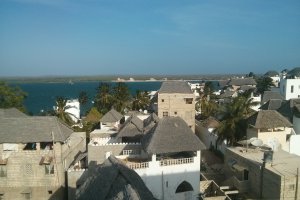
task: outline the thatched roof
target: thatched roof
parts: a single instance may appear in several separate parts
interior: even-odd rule
[[[123,115],[118,112],[114,109],[113,108],[103,116],[100,120],[100,122],[105,123],[111,123],[116,122],[122,119]]]
[[[276,110],[280,108],[283,102],[283,100],[279,99],[270,99],[269,101],[264,104],[259,108],[262,110]]]
[[[231,79],[228,84],[228,85],[232,86],[233,85],[237,86],[248,85],[255,85],[257,84],[255,80],[256,79],[250,78],[233,78],[235,79]]]
[[[147,153],[152,154],[173,153],[177,152],[192,151],[197,151],[205,148],[201,141],[198,138],[192,131],[191,129],[182,118],[178,117],[165,117],[160,119],[160,121],[154,126],[150,132],[143,137],[142,142],[143,147]]]
[[[159,88],[159,93],[180,93],[189,94],[193,94],[193,93],[190,87],[187,82],[183,81],[166,81],[168,82],[163,82],[160,89]]]
[[[134,115],[127,119],[124,125],[119,132],[117,136],[118,138],[123,137],[135,137],[139,135],[143,135],[147,133],[158,121],[159,120],[156,114],[152,113],[148,118],[143,121],[141,119]]]
[[[142,179],[134,170],[130,169],[120,161],[116,158],[114,156],[110,156],[105,162],[96,169],[95,173],[88,178],[81,187],[76,190],[76,199],[79,200],[143,200],[155,200],[150,190],[146,186]]]
[[[277,71],[271,70],[267,72],[263,75],[265,76],[272,77],[279,76],[279,73]]]
[[[200,123],[203,127],[210,128],[217,128],[220,124],[220,122],[216,119],[215,118],[210,116],[211,117],[209,117],[206,119],[201,121]]]
[[[0,109],[0,118],[7,118],[22,117],[28,117],[27,115],[15,108],[10,108],[6,109]]]
[[[287,73],[287,77],[300,77],[300,67],[297,67],[293,69]]]
[[[218,83],[219,88],[222,89],[226,86],[228,85],[229,81],[230,80],[219,80]]]
[[[18,143],[41,142],[51,142],[54,137],[54,141],[59,142],[64,142],[74,131],[64,124],[56,117],[42,116],[36,117],[27,117],[3,118],[1,118],[0,123],[0,143]],[[53,138],[51,137],[53,132]]]
[[[297,99],[291,99],[282,103],[281,107],[278,110],[278,112],[282,114],[282,115],[286,117],[292,122],[293,118],[294,112],[297,112],[297,109],[300,105],[300,98],[295,98]]]
[[[251,125],[255,128],[259,129],[266,128],[268,129],[280,127],[292,127],[293,125],[283,116],[281,114],[274,110],[262,110],[258,112],[249,117],[248,120],[249,125]]]
[[[265,91],[263,95],[261,103],[263,104],[267,102],[271,99],[279,99],[283,100],[284,99],[282,95],[278,92],[270,91]]]

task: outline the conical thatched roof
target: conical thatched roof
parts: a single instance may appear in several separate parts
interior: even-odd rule
[[[300,67],[297,67],[293,69],[287,73],[287,77],[300,77]]]
[[[266,128],[268,129],[280,127],[292,127],[293,125],[283,116],[281,114],[274,110],[262,110],[258,112],[249,117],[248,120],[249,125],[251,125],[255,128],[259,129]]]
[[[268,101],[259,108],[262,110],[276,110],[280,108],[283,102],[283,100],[279,99],[271,99]]]
[[[265,76],[272,77],[279,76],[279,73],[278,72],[274,70],[271,70],[267,72],[263,75]]]
[[[111,123],[116,122],[122,119],[123,115],[118,112],[114,109],[113,108],[103,116],[100,120],[100,122],[105,123]]]
[[[143,148],[150,154],[154,154],[171,153],[189,151],[197,151],[205,148],[201,141],[198,138],[192,131],[191,129],[182,118],[178,117],[164,117],[155,125],[149,133],[145,135],[142,141]]]
[[[138,174],[134,170],[130,169],[120,161],[116,158],[114,156],[110,156],[105,162],[96,169],[95,173],[88,178],[81,187],[77,189],[76,194],[76,199],[79,200],[155,200],[152,194]]]

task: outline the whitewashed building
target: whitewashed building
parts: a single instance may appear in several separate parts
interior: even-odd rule
[[[294,98],[300,98],[300,67],[297,67],[287,73],[286,77],[280,81],[280,94],[285,98],[283,99],[288,100]]]

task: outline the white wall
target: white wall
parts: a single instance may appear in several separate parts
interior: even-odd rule
[[[290,153],[295,154],[299,156],[300,156],[300,135],[292,135],[290,138]]]
[[[170,200],[177,199],[180,194],[177,196],[175,192],[178,186],[184,181],[190,183],[193,188],[193,191],[191,195],[192,199],[197,199],[199,193],[200,187],[200,151],[197,151],[197,155],[198,156],[194,157],[194,162],[185,164],[164,166],[160,166],[160,161],[156,161],[156,157],[154,154],[152,157],[152,162],[149,162],[149,168],[135,169],[135,170],[141,177],[146,185],[150,190],[153,194],[155,198],[159,199]]]
[[[280,92],[282,96],[283,96],[285,100],[288,100],[292,98],[300,98],[300,79],[282,79],[280,83]],[[291,91],[291,86],[293,86],[293,94]]]

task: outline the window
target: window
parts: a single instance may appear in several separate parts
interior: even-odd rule
[[[48,194],[52,194],[53,193],[52,190],[48,190]]]
[[[292,184],[288,186],[288,189],[291,190],[295,190],[295,186],[296,185]]]
[[[164,102],[164,99],[161,99],[161,102]]]
[[[177,111],[176,112],[175,110],[174,115],[177,115]]]
[[[249,175],[249,171],[245,169],[244,170],[244,180],[248,180]]]
[[[28,200],[32,199],[31,198],[31,193],[22,193],[23,199]]]
[[[2,193],[0,193],[0,200],[4,200],[4,194]]]
[[[32,165],[30,164],[25,164],[24,169],[25,174],[28,176],[28,175],[32,175],[33,173]]]
[[[50,165],[45,165],[45,174],[47,175],[54,174],[54,165],[48,164]]]
[[[292,84],[291,89],[291,93],[295,92],[294,91],[294,86]]]
[[[7,177],[7,170],[6,165],[0,165],[0,177]]]
[[[186,105],[187,104],[192,104],[193,102],[193,98],[185,98]]]
[[[168,116],[168,112],[163,112],[163,117],[167,117]]]

